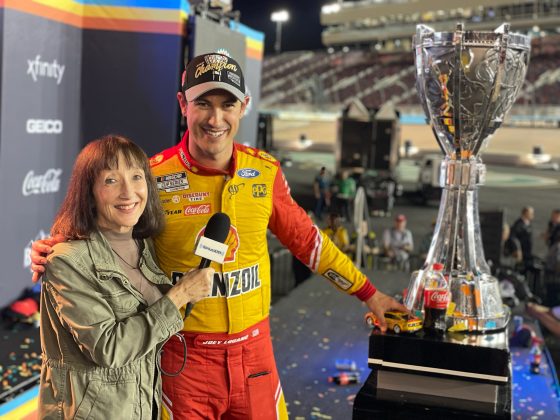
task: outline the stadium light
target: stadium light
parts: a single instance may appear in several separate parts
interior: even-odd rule
[[[289,21],[289,15],[288,11],[284,10],[280,10],[272,13],[271,16],[271,20],[276,23],[276,33],[275,46],[274,48],[276,53],[280,53],[281,49],[281,31],[282,23]]]
[[[337,13],[340,11],[341,7],[339,3],[332,3],[334,4],[329,4],[322,6],[322,10],[321,8],[323,14],[328,14]]]

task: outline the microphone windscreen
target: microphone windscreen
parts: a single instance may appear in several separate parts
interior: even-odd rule
[[[230,219],[228,215],[222,212],[218,212],[211,216],[204,231],[203,236],[218,242],[224,243],[228,235],[230,227]]]

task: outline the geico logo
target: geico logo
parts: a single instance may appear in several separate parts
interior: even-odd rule
[[[59,134],[63,132],[63,122],[60,120],[55,120],[45,119],[47,120],[39,119],[28,119],[26,123],[26,129],[27,133],[34,134]]]

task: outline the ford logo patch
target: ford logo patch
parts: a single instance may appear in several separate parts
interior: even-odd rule
[[[254,178],[259,176],[260,174],[260,172],[258,170],[250,168],[244,168],[239,170],[238,169],[237,173],[240,177],[245,178]]]

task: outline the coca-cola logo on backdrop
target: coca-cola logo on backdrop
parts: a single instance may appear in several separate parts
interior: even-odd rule
[[[28,196],[36,194],[45,194],[58,192],[60,187],[60,176],[62,173],[62,169],[58,168],[52,168],[47,170],[44,174],[35,174],[33,170],[29,171],[25,176],[22,187],[22,193],[24,196]]]

